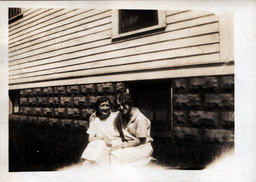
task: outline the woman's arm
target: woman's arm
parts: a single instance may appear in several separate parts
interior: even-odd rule
[[[126,148],[131,147],[133,147],[146,143],[146,138],[135,138],[137,139],[127,142],[125,142],[120,145],[114,146],[110,148],[109,153],[110,153],[115,150]]]
[[[125,148],[139,146],[137,145],[144,144],[146,142],[146,138],[135,138],[137,139],[127,142],[123,143],[121,146],[121,148]]]
[[[107,137],[99,137],[95,135],[89,135],[89,137],[88,141],[91,142],[97,140],[104,140],[107,146],[110,147],[112,146],[112,144],[111,140]]]
[[[103,140],[103,138],[102,137],[98,137],[94,135],[89,135],[89,140],[88,138],[89,142],[91,142],[95,140]]]
[[[89,127],[87,131],[87,132],[89,135],[88,141],[91,142],[95,140],[103,139],[101,137],[97,137],[96,135],[97,131],[97,126],[94,120],[95,120],[96,116],[95,111],[90,117],[89,119],[90,123]]]

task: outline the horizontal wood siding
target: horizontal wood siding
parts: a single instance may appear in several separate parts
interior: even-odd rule
[[[167,25],[165,30],[137,36],[132,38],[115,41],[111,41],[111,10],[89,10],[47,9],[26,9],[24,12],[24,17],[10,25],[9,30],[9,89],[38,87],[60,85],[66,85],[90,83],[147,79],[167,78],[182,77],[182,73],[186,76],[196,76],[226,74],[232,74],[232,69],[233,65],[225,65],[223,60],[220,60],[220,51],[219,20],[217,16],[209,12],[195,11],[166,11],[166,19]],[[223,72],[212,69],[212,68],[220,67]],[[205,68],[208,72],[203,71]]]
[[[31,83],[26,83],[15,85],[10,85],[9,88],[10,89],[35,88],[38,87],[57,86],[66,85],[80,84],[87,83],[94,83],[111,82],[130,81],[137,80],[160,79],[170,78],[187,77],[192,77],[202,75],[206,76],[217,75],[221,75],[234,74],[234,66],[232,65],[228,65],[224,67],[222,66],[216,65],[218,66],[212,66],[193,68],[178,69],[168,70],[158,70],[147,72],[125,72],[112,75],[95,76],[95,75],[89,77],[85,77],[73,79],[61,80],[50,81],[46,81]]]

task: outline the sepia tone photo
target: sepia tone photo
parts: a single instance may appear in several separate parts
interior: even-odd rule
[[[1,145],[0,181],[18,182],[37,181],[126,181],[252,181],[256,180],[255,165],[255,141],[256,135],[255,128],[256,74],[255,70],[256,26],[255,22],[256,8],[254,0],[242,1],[174,1],[107,1],[28,1],[30,2],[0,0],[0,70]]]
[[[232,11],[218,14],[209,11],[193,10],[123,9],[81,9],[9,7],[8,13],[9,63],[9,172],[50,171],[63,171],[75,168],[86,169],[98,166],[115,166],[147,167],[184,170],[204,170],[223,154],[234,150],[234,132],[235,128],[234,107],[234,23]]]

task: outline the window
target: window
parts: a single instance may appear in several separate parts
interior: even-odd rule
[[[170,85],[170,81],[139,81],[141,82],[130,83],[129,85],[129,89],[134,102],[135,107],[138,107],[143,114],[151,121],[151,127],[152,133],[160,132],[166,133],[171,131],[172,129],[171,112],[171,102]]]
[[[20,98],[20,94],[19,90],[10,90],[9,93],[9,114],[12,114],[19,113],[19,109],[20,101],[19,103]]]
[[[128,10],[113,10],[112,13],[112,37],[113,39],[127,36],[140,33],[149,31],[161,28],[163,28],[166,26],[165,17],[164,11],[156,10],[132,10],[126,9]]]
[[[8,19],[9,17],[9,23],[10,23],[18,19],[19,18],[21,18],[23,14],[22,8],[9,8],[9,14]]]

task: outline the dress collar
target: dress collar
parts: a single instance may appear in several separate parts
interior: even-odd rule
[[[140,112],[138,108],[132,107],[131,110],[131,114],[130,112],[131,116],[131,117],[128,123],[133,122],[138,116]]]
[[[140,113],[139,109],[134,107],[131,107],[131,111],[130,115],[131,115],[130,119],[128,121],[124,116],[120,115],[122,116],[122,120],[126,121],[125,124],[126,122],[125,127],[129,124],[135,121],[135,120],[138,116]]]

